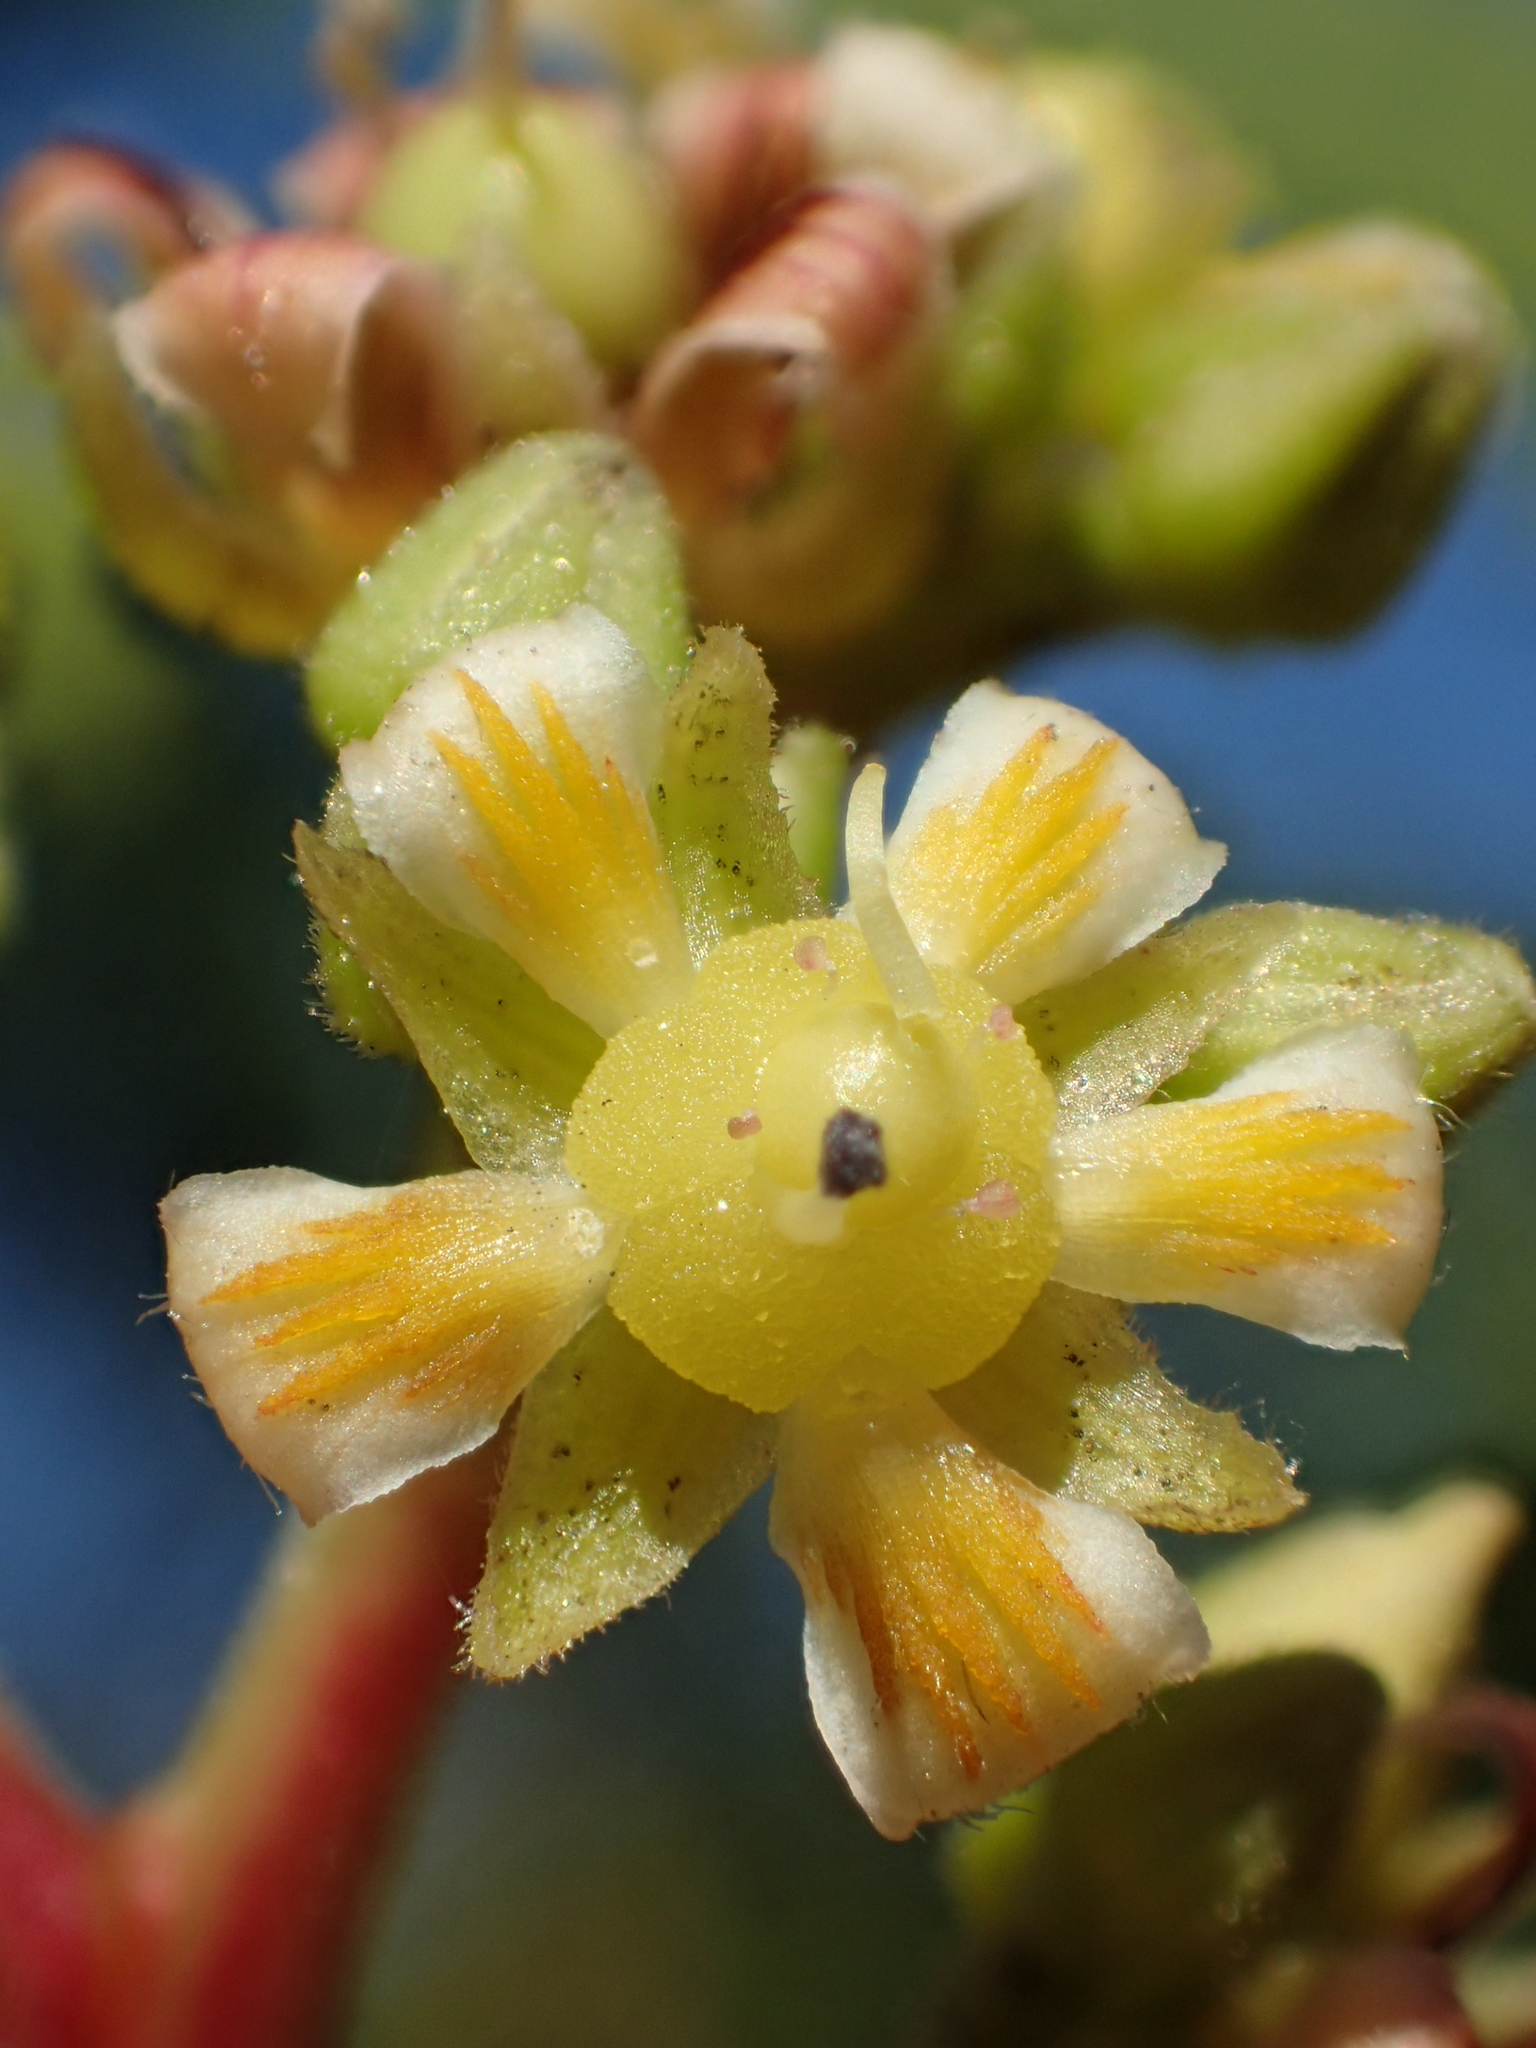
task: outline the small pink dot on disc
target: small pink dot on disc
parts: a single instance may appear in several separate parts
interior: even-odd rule
[[[1019,1027],[1011,1009],[1005,1004],[998,1004],[992,1011],[988,1019],[987,1029],[991,1035],[1000,1040],[1008,1040],[1017,1035]]]
[[[741,1139],[760,1133],[762,1126],[758,1113],[754,1110],[728,1120],[727,1127],[728,1135],[733,1139]]]
[[[792,959],[805,972],[824,972],[828,965],[828,954],[825,940],[819,937],[809,937],[798,942],[793,949]]]
[[[1013,1184],[1005,1179],[984,1184],[977,1194],[960,1205],[963,1211],[985,1217],[999,1219],[1013,1217],[1019,1210],[1019,1197]]]

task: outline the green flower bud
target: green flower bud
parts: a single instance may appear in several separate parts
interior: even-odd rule
[[[1219,264],[1096,365],[1085,401],[1092,429],[1107,443],[1106,457],[1088,469],[1074,509],[1078,540],[1118,605],[1223,633],[1319,634],[1345,630],[1367,618],[1407,572],[1438,520],[1513,363],[1513,318],[1491,278],[1455,243],[1389,221],[1307,234]]]
[[[1256,181],[1250,166],[1204,108],[1175,82],[1138,63],[1047,54],[1022,65],[1014,76],[1030,119],[1057,144],[1077,174],[1071,198],[1062,215],[1057,237],[1087,321],[1110,325],[1165,296],[1230,241],[1251,201]]]
[[[476,239],[489,233],[575,327],[602,366],[623,372],[636,370],[676,317],[684,281],[680,245],[659,185],[642,157],[617,135],[607,108],[570,96],[530,92],[500,97],[467,94],[453,99],[408,132],[392,151],[371,191],[359,222],[362,232],[405,254],[454,264],[464,259]]]
[[[654,483],[627,447],[604,437],[572,433],[536,437],[495,455],[444,495],[356,586],[328,623],[307,666],[306,683],[313,720],[330,744],[370,735],[402,689],[452,648],[500,626],[549,618],[584,600],[601,610],[625,631],[645,658],[659,686],[668,690],[684,669],[689,645],[687,604],[671,516]]]

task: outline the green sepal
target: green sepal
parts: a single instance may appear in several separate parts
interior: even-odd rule
[[[1460,1110],[1510,1070],[1536,1044],[1536,988],[1516,946],[1474,928],[1429,920],[1388,920],[1348,910],[1299,906],[1294,939],[1217,1019],[1200,1050],[1166,1092],[1179,1096],[1206,1093],[1294,1032],[1317,1024],[1365,1021],[1393,1026],[1409,1035],[1424,1063],[1423,1092],[1439,1104]]]
[[[798,867],[770,769],[771,721],[774,694],[759,654],[736,628],[710,628],[687,675],[671,697],[651,803],[671,875],[676,886],[694,958],[699,962],[729,936],[756,925],[780,922],[816,911],[815,889]]]
[[[511,1457],[490,1534],[487,1565],[475,1601],[469,1635],[471,1661],[490,1675],[510,1679],[563,1653],[582,1635],[663,1591],[769,1474],[774,1422],[686,1382],[662,1365],[604,1308],[541,1374],[523,1397]]]
[[[1515,946],[1473,928],[1417,919],[1387,919],[1300,904],[1226,906],[1159,934],[1094,974],[1025,1006],[1020,1014],[1032,1044],[1075,1113],[1123,1108],[1157,1088],[1175,1099],[1206,1094],[1301,1030],[1369,1021],[1403,1031],[1424,1061],[1423,1090],[1435,1102],[1462,1110],[1536,1044],[1536,988]]]
[[[772,754],[771,774],[786,816],[791,850],[801,871],[813,881],[825,905],[834,901],[841,847],[841,835],[854,743],[850,738],[816,722],[799,722],[782,731]]]
[[[1384,1695],[1370,1672],[1344,1656],[1309,1654],[1263,1660],[1160,1693],[1157,1712],[1116,1730],[1068,1761],[1051,1780],[1040,1810],[1022,1827],[1011,1813],[954,1839],[951,1876],[972,1923],[1005,1940],[1011,1963],[1011,2030],[965,2032],[965,2040],[1186,2040],[1192,2023],[1261,1945],[1328,1933],[1335,1880],[1349,1848],[1365,1779],[1384,1726]],[[996,1988],[976,1973],[972,1995]]]
[[[1299,929],[1297,905],[1233,905],[1171,927],[1124,953],[1092,975],[1049,992],[1019,1008],[1019,1018],[1046,1071],[1074,1116],[1112,1114],[1136,1105],[1186,1067],[1220,1015],[1280,957]]]
[[[602,1048],[591,1028],[555,1003],[498,946],[441,925],[369,852],[333,843],[301,823],[295,829],[295,853],[303,885],[319,916],[346,947],[402,1024],[475,1163],[489,1170],[549,1173],[560,1164],[566,1113]]]
[[[624,631],[643,655],[659,687],[669,691],[685,670],[689,649],[688,604],[672,517],[654,480],[625,445],[604,435],[564,432],[532,437],[493,456],[461,480],[399,537],[332,615],[306,667],[306,685],[312,719],[330,745],[370,735],[408,683],[456,647],[496,628],[551,618],[578,602],[592,603]]]
[[[966,1379],[943,1390],[937,1398],[964,1430],[1027,1479],[1051,1492],[1124,1512],[1146,1525],[1200,1533],[1227,1533],[1273,1525],[1296,1512],[1305,1502],[1278,1450],[1251,1437],[1232,1413],[1203,1408],[1162,1375],[1150,1346],[1135,1332],[1120,1304],[1050,1282],[1001,1352]]]

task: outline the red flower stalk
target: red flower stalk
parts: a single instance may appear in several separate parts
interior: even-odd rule
[[[17,1731],[0,1729],[0,2037],[8,2048],[304,2048],[328,2038],[348,1989],[360,1923],[451,1668],[462,1602],[481,1566],[495,1452],[490,1450],[424,1477],[389,1498],[286,1539],[205,1715],[167,1775],[116,1812],[94,1819],[60,1789]]]

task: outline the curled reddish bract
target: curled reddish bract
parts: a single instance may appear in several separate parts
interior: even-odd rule
[[[769,243],[709,300],[691,324],[663,347],[645,374],[631,418],[632,435],[656,468],[685,522],[735,508],[773,484],[785,460],[795,420],[814,403],[833,404],[858,439],[884,372],[925,324],[935,297],[936,267],[932,241],[915,213],[894,194],[873,186],[807,194]]]
[[[651,119],[652,135],[673,182],[683,226],[707,290],[716,287],[762,233],[774,214],[813,182],[813,154],[810,118],[812,68],[805,60],[705,72],[685,77],[658,97]]]
[[[7,271],[30,343],[50,369],[59,367],[84,319],[94,309],[143,293],[158,276],[208,248],[246,232],[252,223],[236,201],[213,184],[168,174],[142,158],[98,144],[64,142],[40,150],[24,162],[8,186],[0,212],[0,235]]]
[[[705,615],[735,621],[773,643],[823,644],[881,615],[908,583],[931,540],[943,465],[943,438],[936,428],[936,335],[948,288],[947,264],[929,226],[911,205],[887,186],[851,186],[806,193],[773,236],[655,356],[643,379],[629,420],[632,436],[661,479],[684,530],[694,590]]]
[[[315,465],[342,490],[366,500],[375,490],[414,502],[449,479],[467,451],[456,407],[444,301],[430,272],[363,241],[339,235],[299,232],[255,236],[213,251],[179,268],[116,316],[113,327],[121,357],[138,387],[172,413],[199,410],[215,422],[239,460],[244,481],[274,488],[296,466]]]
[[[351,579],[474,454],[475,442],[444,285],[434,270],[345,235],[293,232],[254,236],[207,252],[181,265],[112,317],[89,354],[72,364],[65,388],[110,545],[130,575],[162,606],[188,623],[205,624],[255,651],[285,651],[316,631]]]

